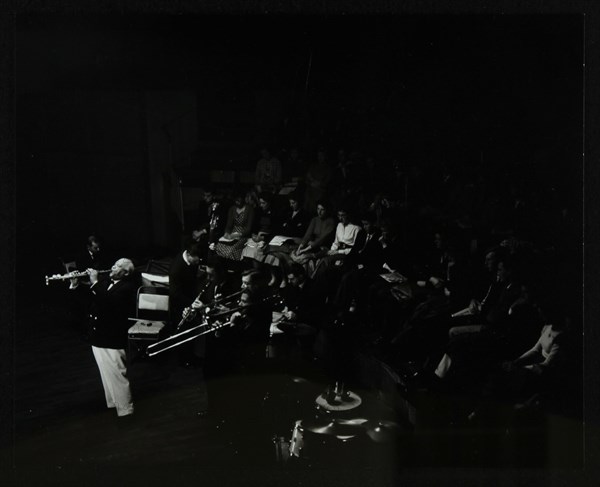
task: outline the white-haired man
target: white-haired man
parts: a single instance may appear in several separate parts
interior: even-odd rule
[[[135,267],[130,259],[122,258],[116,261],[112,268],[108,279],[99,280],[97,271],[93,269],[88,269],[91,285],[89,289],[92,294],[92,300],[90,316],[89,338],[93,353],[98,366],[105,393],[107,408],[115,408],[119,417],[130,417],[134,410],[129,381],[127,377],[126,359],[127,331],[130,325],[128,318],[134,316],[136,287],[131,278]],[[71,288],[76,287],[76,283],[72,282]]]

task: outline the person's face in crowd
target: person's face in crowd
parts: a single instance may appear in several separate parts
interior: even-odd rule
[[[207,277],[209,281],[213,282],[217,280],[217,273],[214,267],[207,266],[206,271]]]
[[[250,304],[250,297],[248,293],[242,293],[240,297],[239,304],[242,306],[246,306]]]
[[[344,211],[338,211],[337,217],[338,215],[338,220],[344,225],[346,225],[347,224],[349,220],[348,217],[348,213]]]
[[[298,276],[295,275],[291,273],[287,275],[288,283],[292,286],[297,288],[298,287],[305,281],[305,276],[300,275]]]
[[[244,205],[244,200],[241,196],[237,196],[234,201],[235,206],[239,208],[242,208]]]
[[[502,282],[506,282],[510,279],[511,273],[509,269],[507,268],[503,262],[499,262],[497,268],[497,276],[499,281]]]
[[[299,203],[297,200],[291,199],[289,201],[290,206],[293,212],[294,211],[298,211],[299,209]]]
[[[490,252],[486,254],[484,262],[485,267],[487,271],[491,273],[496,272],[497,268],[497,260],[496,255],[494,252]]]
[[[257,286],[256,281],[252,281],[250,275],[244,275],[246,276],[242,276],[242,281],[241,288],[250,292],[254,292],[257,290]]]
[[[325,207],[322,205],[317,205],[317,214],[319,218],[324,219],[325,219],[327,215],[327,211]]]
[[[90,253],[97,254],[99,251],[100,253],[100,245],[97,241],[93,241],[92,243],[87,246],[88,249]]]
[[[122,259],[118,259],[112,267],[110,272],[109,277],[114,280],[118,280],[123,278],[128,275],[127,267],[126,269],[125,265],[125,261]]]
[[[259,199],[259,204],[260,208],[264,211],[266,211],[269,209],[270,205],[268,201],[262,198]]]
[[[434,236],[434,244],[437,249],[442,249],[444,244],[442,235],[440,233],[436,233]]]
[[[362,219],[361,224],[364,230],[367,234],[371,234],[374,233],[375,229],[375,225],[371,221],[367,220],[363,220]]]

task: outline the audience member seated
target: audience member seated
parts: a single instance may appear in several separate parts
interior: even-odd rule
[[[499,405],[514,405],[518,409],[530,405],[536,400],[544,397],[554,399],[568,390],[565,383],[567,370],[566,363],[568,359],[566,341],[569,319],[565,317],[557,318],[550,323],[543,326],[537,342],[529,349],[513,360],[507,360],[498,365],[489,375],[482,392],[482,397],[475,409],[469,416],[469,420],[497,423],[499,419],[494,413],[499,411]]]
[[[285,213],[280,229],[281,235],[294,238],[301,238],[305,235],[309,220],[309,218],[302,206],[302,202],[299,193],[293,192],[288,195],[289,207]]]
[[[354,252],[347,256],[341,269],[342,274],[337,288],[333,289],[334,293],[332,303],[339,314],[349,310],[352,305],[354,313],[358,311],[358,302],[361,301],[361,309],[367,308],[364,303],[369,283],[375,281],[383,271],[384,249],[380,231],[375,222],[377,217],[372,211],[361,217],[361,224],[364,234],[364,239]]]
[[[313,217],[310,222],[305,234],[297,249],[292,252],[291,256],[291,260],[302,265],[307,265],[309,261],[314,261],[318,256],[326,254],[330,244],[334,237],[335,229],[335,222],[333,218],[329,216],[328,207],[325,202],[320,201],[317,205],[317,216]]]
[[[494,360],[506,353],[505,344],[511,339],[508,335],[511,329],[510,322],[516,309],[527,300],[527,296],[523,294],[523,287],[516,282],[516,272],[510,259],[505,256],[498,261],[498,280],[500,287],[500,293],[497,299],[480,317],[483,321],[477,325],[469,325],[451,328],[449,332],[450,339],[446,352],[440,361],[435,371],[435,375],[441,379],[446,378],[452,368],[455,377],[462,375],[474,379],[478,378]]]
[[[228,212],[224,235],[213,247],[214,251],[219,257],[231,260],[237,261],[241,260],[242,252],[244,248],[247,238],[250,237],[254,222],[254,208],[249,204],[244,201],[244,196],[239,192],[234,198],[234,205],[230,207]]]
[[[432,354],[432,351],[444,348],[447,342],[448,330],[452,325],[472,323],[482,308],[482,303],[472,298],[469,305],[465,307],[468,297],[468,293],[473,291],[469,272],[464,265],[456,263],[456,250],[447,250],[447,281],[442,284],[441,292],[432,284],[432,290],[437,292],[432,293],[430,297],[417,305],[411,315],[392,340],[397,353],[404,355],[410,352],[412,359],[420,358],[424,360],[423,354]],[[490,250],[486,255],[484,263],[487,275],[476,287],[482,287],[481,294],[487,293],[482,302],[487,303],[493,290],[497,288],[497,272],[498,250]],[[442,283],[436,277],[433,283]]]
[[[519,298],[521,291],[521,287],[517,281],[517,270],[515,267],[515,263],[509,256],[504,256],[499,258],[497,269],[497,282],[492,286],[491,291],[481,304],[478,313],[469,318],[473,324],[454,326],[450,329],[449,334],[450,338],[467,333],[477,333],[487,327],[502,324],[506,317],[509,310],[515,301]]]
[[[248,239],[242,252],[242,257],[259,262],[264,261],[266,247],[272,236],[279,231],[281,224],[281,218],[273,207],[272,204],[273,195],[263,191],[259,196],[258,208],[255,213],[254,220],[254,225],[252,231],[252,237]]]
[[[298,246],[307,230],[308,224],[308,217],[305,211],[302,207],[299,196],[295,192],[291,192],[288,197],[289,203],[289,208],[286,215],[283,217],[279,237],[290,238],[276,246],[266,246],[265,250],[265,254],[263,262],[274,268],[279,270],[281,277],[281,282],[285,287],[286,277],[289,270],[289,265],[292,263],[291,254]]]
[[[364,241],[364,233],[359,225],[352,223],[349,211],[346,205],[341,205],[337,214],[339,222],[336,227],[334,240],[331,246],[327,251],[325,255],[315,254],[320,257],[314,263],[314,270],[312,270],[312,277],[317,279],[322,278],[327,282],[327,286],[332,286],[336,284],[331,278],[331,274],[338,275],[337,269],[342,267],[346,258],[354,251],[361,246]],[[330,273],[329,280],[325,276],[327,270],[332,266],[336,268],[336,272]]]

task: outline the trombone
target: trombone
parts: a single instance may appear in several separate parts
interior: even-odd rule
[[[204,309],[194,309],[189,307],[185,308],[190,311],[183,317],[177,326],[175,330],[179,330],[185,323],[193,320],[197,315],[199,311],[202,311],[204,315],[208,314],[211,310],[211,308],[217,305],[224,306],[226,302],[228,302],[234,298],[242,294],[243,290],[241,290],[227,296],[221,297],[217,299],[213,299],[210,304],[204,306]],[[204,293],[210,284],[209,281],[203,288],[196,298],[197,300]]]
[[[204,321],[198,325],[181,332],[175,334],[165,339],[153,344],[149,345],[146,350],[148,356],[151,357],[158,354],[202,336],[232,325],[231,318],[223,322],[217,322],[210,324],[205,316]],[[252,304],[245,304],[217,314],[212,317],[220,317],[228,314],[232,314],[245,308],[252,306]]]
[[[218,331],[219,329],[231,326],[235,324],[230,318],[223,322],[209,323],[205,315],[204,321],[200,324],[155,343],[147,347],[146,352],[149,357],[153,356],[207,334]],[[224,311],[215,314],[210,318],[219,318],[251,307],[261,303],[281,301],[280,295],[271,295],[263,298],[255,302],[245,303]],[[236,295],[241,294],[245,291],[241,291],[226,297],[230,298]]]

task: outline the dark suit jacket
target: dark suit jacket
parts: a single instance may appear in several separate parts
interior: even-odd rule
[[[384,249],[382,249],[383,258],[382,259],[382,265],[387,264],[392,269],[396,270],[409,279],[413,279],[415,275],[406,257],[406,251],[397,237],[393,242],[392,242]]]
[[[101,251],[94,255],[94,259],[87,250],[82,252],[76,256],[76,267],[78,271],[84,271],[89,268],[99,270],[105,270],[111,267],[110,261],[105,254]]]
[[[506,323],[509,317],[508,312],[511,306],[519,297],[521,293],[521,286],[516,283],[498,283],[498,292],[496,301],[490,302],[486,299],[486,304],[482,308],[482,312],[481,313],[484,318],[486,323],[490,325],[502,325]]]
[[[179,323],[182,317],[183,308],[190,306],[198,295],[199,289],[197,275],[198,269],[198,265],[188,265],[184,260],[182,254],[178,254],[172,263],[169,272],[169,307],[170,321],[169,326],[171,329]]]
[[[303,288],[297,288],[290,285],[285,287],[282,291],[284,302],[288,309],[296,313],[298,322],[306,323],[312,325],[316,325],[322,316],[324,305],[325,307],[325,294],[319,293],[313,280],[307,278]]]
[[[383,264],[384,250],[379,240],[379,232],[377,231],[367,240],[368,235],[363,231],[359,242],[357,237],[357,242],[347,259],[347,263],[353,266],[359,264],[370,268],[379,269]]]
[[[125,348],[127,344],[127,330],[133,323],[127,319],[135,316],[135,307],[136,287],[131,280],[123,279],[117,282],[109,289],[111,282],[110,278],[97,283],[89,289],[92,295],[89,332],[90,342],[93,346],[104,348],[119,349]]]
[[[302,238],[306,231],[310,219],[304,210],[302,209],[294,216],[292,216],[291,208],[286,214],[284,218],[280,229],[278,230],[282,235],[291,237]]]
[[[228,202],[221,198],[215,198],[210,205],[203,200],[202,199],[199,205],[199,210],[198,229],[203,229],[207,231],[207,238],[209,243],[216,242],[224,233],[227,215]]]

